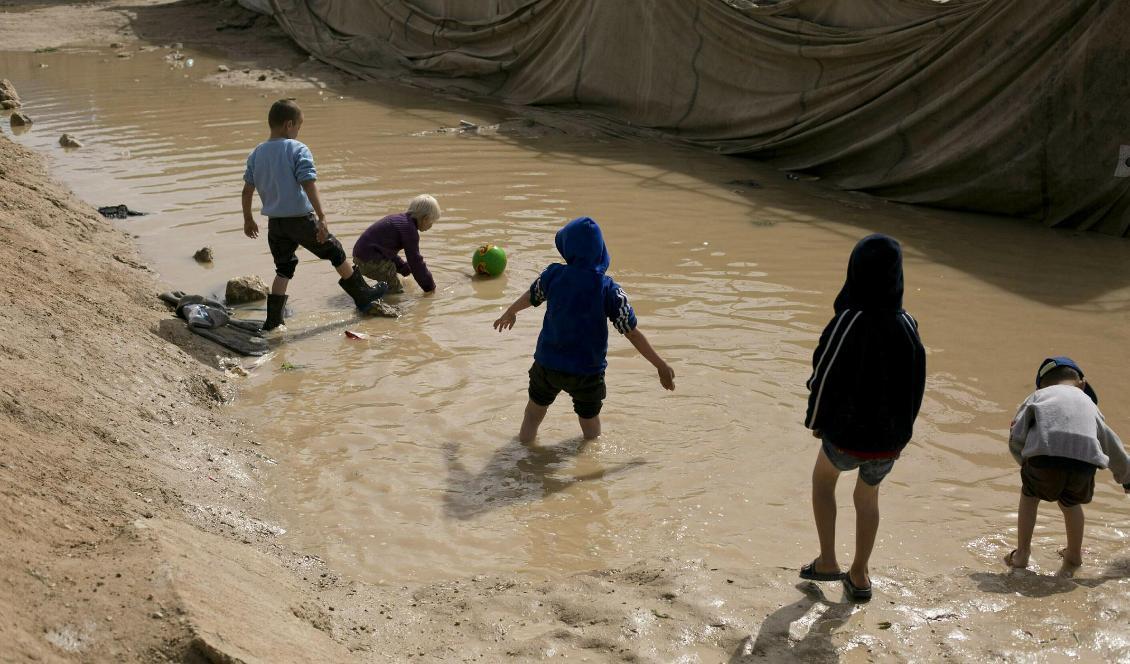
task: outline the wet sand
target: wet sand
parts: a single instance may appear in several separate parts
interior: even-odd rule
[[[1000,559],[1012,546],[1019,479],[1004,440],[1013,408],[1030,390],[1035,364],[1048,354],[1071,354],[1086,369],[1117,432],[1130,422],[1117,405],[1130,384],[1117,362],[1127,341],[1128,245],[1119,239],[1047,230],[1029,223],[911,208],[796,181],[752,163],[673,146],[557,134],[469,136],[433,131],[465,120],[490,125],[514,113],[386,84],[347,83],[266,89],[215,85],[210,79],[222,61],[188,50],[192,68],[160,49],[118,58],[110,51],[0,55],[0,70],[15,81],[36,124],[16,140],[52,154],[54,173],[92,204],[124,203],[153,214],[123,223],[166,282],[183,290],[217,292],[230,275],[272,272],[265,241],[242,238],[238,212],[239,180],[246,152],[265,135],[261,118],[271,98],[294,95],[307,111],[302,136],[315,152],[331,227],[348,248],[368,223],[423,190],[437,195],[447,214],[422,242],[440,290],[429,298],[409,283],[400,320],[355,320],[327,265],[304,259],[292,288],[288,341],[243,384],[232,414],[254,421],[263,450],[276,459],[268,499],[286,526],[287,546],[316,553],[349,578],[391,586],[517,572],[521,584],[568,578],[574,573],[670,559],[672,579],[705,607],[717,597],[732,635],[724,639],[666,634],[656,660],[695,655],[709,662],[744,629],[751,642],[726,651],[738,661],[747,648],[809,659],[914,658],[915,646],[960,657],[1127,657],[1130,650],[1126,616],[1128,502],[1107,473],[1100,474],[1086,534],[1088,563],[1075,581],[1002,575]],[[907,256],[907,308],[918,317],[930,356],[927,396],[914,441],[883,488],[883,522],[873,568],[878,601],[858,613],[791,588],[796,568],[816,553],[807,494],[816,445],[801,425],[810,353],[841,283],[848,252],[858,237],[877,230],[900,238]],[[553,407],[534,449],[514,443],[540,311],[525,312],[513,333],[499,337],[489,323],[555,256],[552,231],[580,213],[594,216],[604,228],[613,259],[611,271],[632,297],[643,328],[677,371],[677,393],[663,394],[649,366],[620,338],[611,341],[604,437],[582,446],[567,401]],[[487,240],[507,247],[511,265],[499,280],[471,279],[468,255]],[[1045,508],[1037,532],[1034,571],[1050,574],[1063,533],[1055,511]],[[851,551],[850,482],[841,487],[841,556]],[[203,244],[216,248],[214,268],[201,267],[190,257]],[[87,145],[65,154],[54,143],[65,130]],[[711,569],[742,571],[736,585],[708,573]],[[368,341],[346,341],[344,327],[370,333]]]

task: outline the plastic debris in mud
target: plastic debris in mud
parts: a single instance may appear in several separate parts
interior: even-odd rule
[[[146,213],[133,210],[122,204],[117,205],[100,207],[96,209],[104,218],[125,219],[128,217],[145,215]]]
[[[358,332],[350,330],[345,330],[344,333],[347,338],[352,339],[360,340],[364,340],[369,338],[368,334],[362,332]]]

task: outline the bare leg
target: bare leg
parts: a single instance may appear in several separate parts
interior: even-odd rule
[[[1060,503],[1060,508],[1064,516],[1067,538],[1067,547],[1061,552],[1065,565],[1077,568],[1082,565],[1082,545],[1085,523],[1085,519],[1082,505],[1075,505],[1067,508]]]
[[[532,442],[537,436],[538,429],[547,412],[548,407],[539,405],[529,400],[525,409],[524,416],[519,435],[519,441],[525,444]]]
[[[277,275],[276,275],[273,281],[271,289],[271,293],[275,295],[285,295],[290,279]]]
[[[855,555],[848,573],[853,584],[859,588],[868,588],[871,584],[868,565],[870,556],[873,550],[880,521],[879,502],[879,485],[871,486],[858,477],[853,496],[856,513],[856,538]]]
[[[1039,497],[1027,496],[1022,493],[1018,510],[1017,545],[1015,552],[1006,558],[1005,562],[1011,567],[1018,568],[1027,568],[1031,551],[1031,542],[1036,521],[1040,501]]]
[[[814,468],[812,478],[812,501],[814,517],[820,545],[820,555],[815,564],[815,571],[827,573],[839,572],[835,546],[835,534],[837,510],[835,489],[840,473],[820,448]]]
[[[601,435],[601,425],[599,415],[592,418],[578,418],[584,439],[589,440],[595,439]]]
[[[348,279],[352,276],[354,269],[352,264],[348,260],[339,265],[334,268],[342,279]]]

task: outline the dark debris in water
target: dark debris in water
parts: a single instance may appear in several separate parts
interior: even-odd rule
[[[118,204],[120,205],[99,207],[97,210],[103,217],[117,219],[125,219],[128,217],[145,215],[147,213],[132,210],[123,204]]]

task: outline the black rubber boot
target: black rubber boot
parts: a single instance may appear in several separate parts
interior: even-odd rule
[[[374,286],[369,286],[364,279],[359,270],[355,269],[349,279],[339,279],[339,286],[352,298],[357,308],[362,311],[367,311],[370,305],[385,295],[389,286],[384,282],[376,282]]]
[[[287,295],[281,295],[269,294],[267,300],[267,317],[261,329],[265,331],[273,330],[283,324],[284,320],[284,307],[288,297]]]

